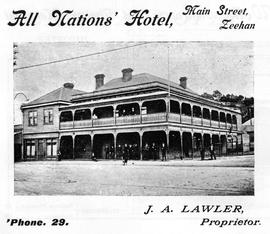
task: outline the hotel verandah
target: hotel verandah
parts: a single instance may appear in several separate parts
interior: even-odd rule
[[[133,75],[133,70],[128,68],[122,70],[122,77],[113,79],[104,84],[105,75],[101,74],[96,75],[96,90],[92,92],[85,92],[74,89],[73,83],[65,83],[63,87],[59,88],[35,100],[21,106],[23,114],[23,160],[44,160],[57,159],[57,153],[61,151],[62,159],[90,159],[93,152],[98,159],[105,159],[105,147],[113,148],[113,152],[110,156],[111,159],[120,159],[119,147],[125,144],[136,145],[136,152],[130,159],[144,160],[152,158],[144,150],[145,145],[155,142],[159,148],[163,141],[167,146],[169,159],[176,159],[182,157],[187,158],[200,157],[200,150],[203,146],[207,151],[212,142],[217,155],[224,155],[241,151],[242,144],[241,131],[241,115],[240,110],[222,105],[221,103],[203,98],[188,88],[186,77],[181,77],[179,84],[167,80],[147,73]]]

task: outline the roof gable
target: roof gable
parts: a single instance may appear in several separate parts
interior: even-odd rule
[[[30,102],[23,105],[23,106],[27,106],[41,104],[53,102],[57,102],[62,101],[70,102],[70,99],[71,101],[73,95],[82,94],[86,92],[80,90],[63,87],[61,87],[38,98]]]

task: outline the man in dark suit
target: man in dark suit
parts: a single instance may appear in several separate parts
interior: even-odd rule
[[[166,144],[163,142],[161,146],[162,160],[162,161],[166,161],[166,157],[167,149]]]

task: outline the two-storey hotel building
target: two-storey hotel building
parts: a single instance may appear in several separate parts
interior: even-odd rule
[[[73,83],[67,83],[62,87],[26,104],[22,105],[21,109],[23,113],[23,160],[38,160],[55,159],[60,151],[62,159],[88,159],[94,154],[96,158],[105,159],[105,158],[116,159],[121,158],[121,147],[124,145],[133,146],[130,158],[140,160],[152,159],[152,154],[146,150],[146,145],[150,146],[154,143],[159,151],[162,142],[166,145],[169,159],[199,157],[202,147],[207,150],[212,142],[218,155],[223,155],[237,150],[241,144],[241,114],[238,109],[227,107],[216,101],[206,99],[187,88],[187,77],[180,77],[179,84],[147,73],[133,75],[132,68],[122,69],[122,76],[104,83],[105,76],[101,74],[96,75],[96,89],[92,92],[85,92],[74,89]]]

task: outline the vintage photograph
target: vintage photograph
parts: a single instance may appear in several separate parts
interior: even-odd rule
[[[178,41],[172,42],[138,41],[118,42],[26,42],[13,44],[14,114],[14,195],[90,195],[113,196],[217,196],[254,195],[254,43],[250,41]]]

